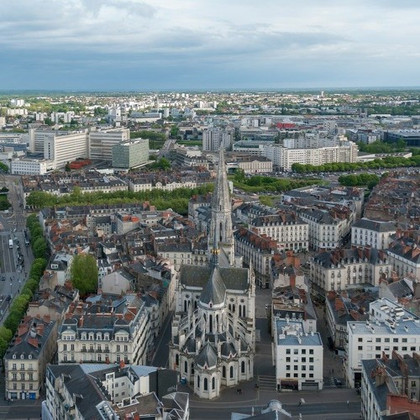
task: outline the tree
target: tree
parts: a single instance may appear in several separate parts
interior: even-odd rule
[[[5,173],[9,172],[9,167],[5,164],[1,162],[0,163],[0,172],[5,172]]]
[[[91,255],[85,254],[77,254],[73,259],[71,267],[71,279],[73,286],[78,289],[81,296],[85,296],[90,293],[96,292],[97,288],[98,278],[98,269],[95,257]]]
[[[34,242],[32,247],[35,258],[41,258],[45,257],[47,246],[45,239],[42,237],[38,237]]]

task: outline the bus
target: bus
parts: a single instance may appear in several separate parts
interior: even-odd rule
[[[13,249],[13,240],[11,239],[9,239],[9,249]]]

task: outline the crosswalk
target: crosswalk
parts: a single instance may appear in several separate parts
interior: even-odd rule
[[[266,390],[271,390],[275,391],[276,389],[276,380],[275,376],[264,375],[260,375],[256,378],[258,379],[258,383],[259,389]]]

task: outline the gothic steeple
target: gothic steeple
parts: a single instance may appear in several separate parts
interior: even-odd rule
[[[217,245],[218,248],[224,251],[227,256],[230,265],[232,265],[234,256],[232,227],[231,210],[231,204],[224,157],[224,151],[221,147],[219,154],[219,159],[214,191],[212,199],[211,212],[212,216],[209,235],[209,251]]]

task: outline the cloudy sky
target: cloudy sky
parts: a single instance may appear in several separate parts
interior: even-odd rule
[[[0,2],[0,89],[141,90],[167,89],[212,89],[271,88],[420,86],[420,0],[151,0],[20,0]]]

